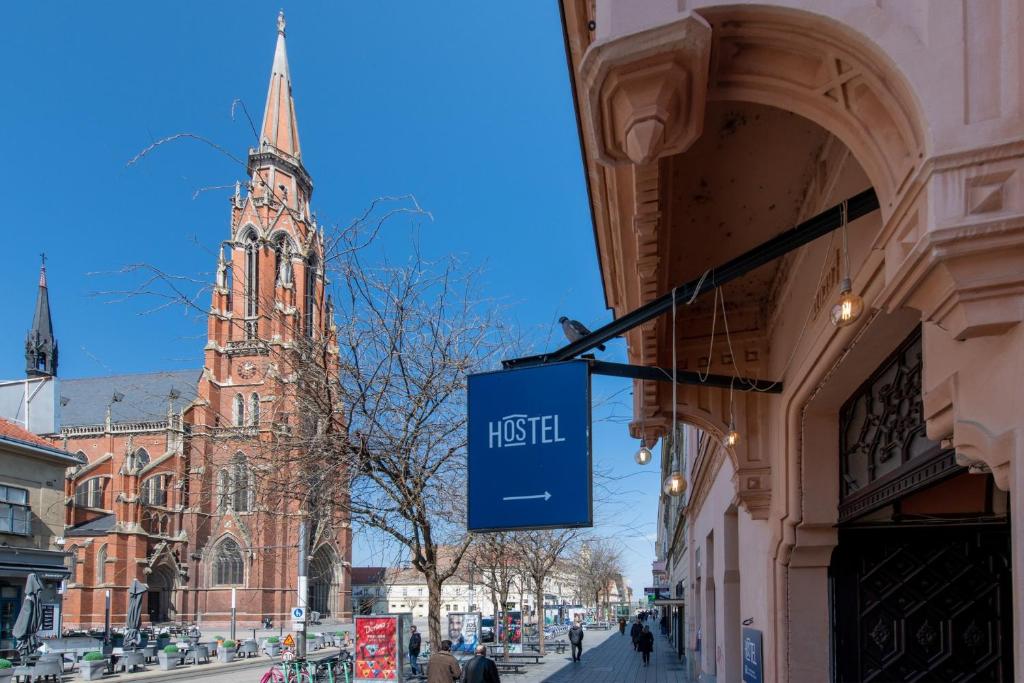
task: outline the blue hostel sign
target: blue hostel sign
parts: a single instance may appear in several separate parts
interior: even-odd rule
[[[569,361],[525,368],[472,375],[468,378],[468,530],[479,531],[580,527],[592,525],[590,385],[589,366],[585,361]]]
[[[742,628],[743,657],[742,668],[742,677],[743,683],[762,683],[763,679],[762,660],[762,631],[749,628]]]

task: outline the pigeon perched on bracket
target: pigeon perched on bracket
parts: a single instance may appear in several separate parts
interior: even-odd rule
[[[592,333],[588,328],[578,321],[563,316],[557,321],[562,325],[563,331],[566,337],[570,342],[574,342]],[[605,351],[606,347],[600,343],[596,348],[601,351]]]

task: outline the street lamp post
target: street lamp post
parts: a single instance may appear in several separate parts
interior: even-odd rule
[[[235,587],[231,587],[231,616],[230,637],[232,641],[236,641],[236,627],[237,605],[236,600],[237,596]]]
[[[110,626],[111,604],[111,593],[109,589],[105,589],[105,610],[104,633],[104,644],[109,645],[111,641]]]

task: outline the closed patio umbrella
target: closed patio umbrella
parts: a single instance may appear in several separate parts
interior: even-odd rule
[[[30,655],[37,650],[41,643],[37,633],[41,626],[42,612],[40,603],[43,586],[34,572],[27,576],[24,600],[11,634],[18,640],[16,647],[23,662]]]
[[[123,643],[125,649],[138,647],[141,642],[141,614],[143,597],[148,590],[148,586],[134,578],[129,591],[127,611]]]

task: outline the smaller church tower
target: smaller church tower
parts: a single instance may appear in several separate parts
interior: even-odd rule
[[[28,333],[26,341],[26,373],[28,377],[53,377],[57,376],[58,358],[58,346],[54,336],[48,296],[45,261],[44,254],[40,272],[37,300],[32,326]]]

